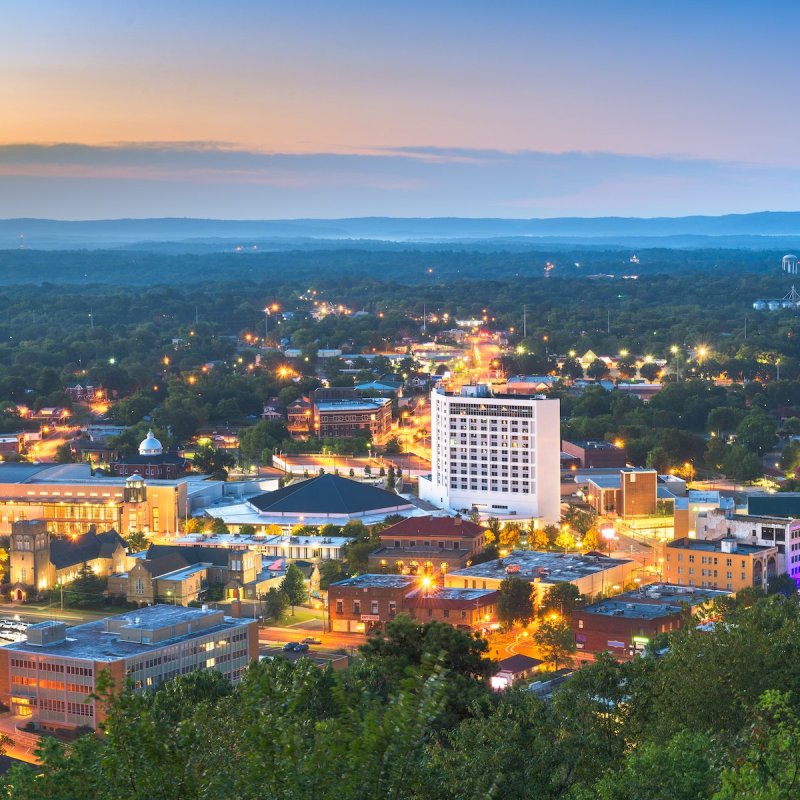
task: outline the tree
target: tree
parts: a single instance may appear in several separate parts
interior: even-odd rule
[[[587,377],[597,380],[601,380],[608,377],[610,373],[608,365],[602,359],[596,358],[586,369],[586,373]]]
[[[394,467],[390,465],[387,476],[386,485],[387,490],[394,490],[396,485],[396,477]]]
[[[757,409],[747,414],[736,429],[737,443],[749,450],[761,455],[769,450],[774,446],[776,439],[775,431],[776,427],[774,420],[762,411]]]
[[[770,579],[767,589],[769,594],[780,594],[789,597],[794,596],[797,592],[797,586],[794,579],[788,573],[783,573]]]
[[[521,534],[520,526],[518,523],[508,522],[500,529],[498,542],[501,547],[505,549],[513,549],[517,547],[519,543]]]
[[[290,564],[280,586],[280,591],[285,594],[291,606],[293,616],[295,606],[303,604],[307,600],[308,596],[304,576],[298,567],[294,564]]]
[[[749,745],[742,758],[722,773],[722,789],[715,795],[715,800],[788,800],[797,796],[800,771],[800,718],[790,694],[770,689],[762,695],[756,708],[756,716],[750,728]]]
[[[652,362],[646,362],[639,367],[639,376],[650,382],[654,382],[659,376],[660,378],[661,369],[658,365]]]
[[[210,522],[209,529],[211,533],[221,535],[228,534],[229,530],[225,522],[221,518],[213,517]]]
[[[783,424],[783,434],[790,436],[795,436],[800,435],[800,417],[793,416],[786,419]]]
[[[388,623],[385,634],[379,631],[370,635],[366,643],[359,648],[362,660],[355,673],[368,688],[380,698],[387,699],[395,686],[411,674],[426,676],[442,670],[445,686],[444,706],[436,717],[439,725],[451,725],[466,716],[471,703],[487,698],[487,679],[497,670],[494,662],[484,657],[489,648],[486,641],[445,623],[431,622],[420,625],[402,613]]]
[[[595,551],[600,549],[602,545],[601,537],[597,529],[593,527],[584,534],[581,544],[582,548],[586,551]]]
[[[343,567],[341,562],[333,560],[323,560],[319,566],[320,578],[320,589],[324,591],[328,589],[331,584],[345,577]]]
[[[263,597],[266,613],[270,617],[276,622],[280,622],[284,619],[286,612],[290,605],[289,600],[285,593],[279,589],[272,587],[268,591]]]
[[[105,594],[106,584],[104,580],[98,577],[88,565],[84,563],[75,579],[65,585],[63,593],[65,605],[76,608],[96,608],[102,606],[105,600]]]
[[[532,550],[547,550],[550,545],[550,540],[544,529],[536,528],[531,532],[529,534],[529,545]]]
[[[530,582],[515,576],[510,576],[501,581],[497,604],[497,613],[499,621],[509,630],[516,622],[527,626],[534,617],[534,588]]]
[[[212,447],[211,445],[204,445],[197,448],[194,454],[192,463],[199,472],[206,473],[216,476],[224,475],[223,479],[227,479],[227,470],[234,466],[235,460],[232,454],[224,450]]]
[[[552,664],[555,670],[559,669],[559,664],[564,665],[570,662],[570,657],[576,650],[575,640],[570,623],[562,619],[552,620],[547,619],[542,621],[534,634],[533,639],[545,661]]]
[[[708,415],[706,425],[706,430],[716,435],[716,437],[721,438],[726,434],[731,433],[736,430],[742,414],[735,409],[728,406],[720,406],[711,410]]]
[[[244,524],[239,527],[239,533],[241,536],[250,537],[254,536],[256,532],[255,526],[250,524]]]
[[[723,464],[723,472],[737,482],[749,482],[763,476],[764,469],[760,459],[755,453],[749,451],[744,447],[737,444],[730,448]]]
[[[556,612],[561,619],[570,617],[575,610],[586,605],[587,599],[574,584],[564,581],[559,581],[550,586],[539,606],[538,612],[540,617],[545,617]]]
[[[568,528],[566,528],[561,530],[554,543],[557,548],[563,549],[565,552],[575,547],[575,538]]]
[[[72,463],[76,460],[71,448],[69,442],[64,442],[63,444],[59,445],[55,452],[54,459],[55,463],[63,464]]]
[[[646,459],[646,466],[655,470],[660,474],[668,472],[674,462],[667,451],[662,446],[657,446],[650,450]]]
[[[148,540],[146,534],[141,531],[134,531],[124,537],[126,542],[128,552],[134,553],[144,551],[148,546]]]

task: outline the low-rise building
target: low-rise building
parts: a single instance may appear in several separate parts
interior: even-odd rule
[[[624,447],[615,445],[609,442],[598,440],[575,441],[562,439],[561,446],[562,453],[566,453],[578,460],[578,467],[586,469],[601,468],[624,468],[627,463],[627,454]]]
[[[385,397],[366,397],[353,388],[316,389],[310,396],[300,398],[287,407],[288,430],[293,439],[304,439],[310,436],[318,438],[344,438],[357,437],[369,439],[380,439],[390,432],[392,420],[392,399]]]
[[[437,586],[429,579],[423,580],[407,575],[372,574],[368,573],[331,584],[328,591],[328,608],[331,631],[367,633],[373,630],[385,630],[386,626],[397,614],[404,613],[421,623],[436,621],[445,622],[456,627],[477,631],[484,630],[496,622],[497,591],[491,590],[478,590]]]
[[[495,690],[504,690],[531,677],[541,666],[544,662],[538,659],[522,654],[515,654],[499,661],[497,673],[490,678],[490,685]]]
[[[378,574],[363,574],[330,585],[328,591],[329,626],[331,631],[365,633],[375,629],[385,629],[386,624],[402,611],[402,605],[405,594],[418,582],[417,578],[406,575]]]
[[[778,574],[778,554],[776,546],[747,545],[732,536],[715,540],[705,540],[685,538],[661,544],[659,562],[662,567],[663,582],[712,588],[736,592],[748,587],[765,588],[770,580]]]
[[[36,725],[47,729],[95,727],[104,720],[105,710],[101,701],[95,697],[100,674],[108,672],[117,691],[129,680],[134,691],[152,689],[177,676],[198,670],[215,669],[234,683],[241,678],[250,662],[258,657],[258,630],[256,620],[226,617],[222,611],[155,605],[132,612],[68,628],[64,623],[48,621],[27,627],[27,640],[0,647],[0,698],[16,716],[29,717]]]
[[[607,599],[574,611],[572,615],[572,625],[577,651],[596,653],[607,651],[620,660],[627,660],[644,651],[648,644],[659,634],[678,629],[685,614],[684,608],[676,604],[631,601],[627,596]]]
[[[100,577],[106,577],[116,572],[124,571],[127,563],[126,543],[113,529],[97,534],[93,528],[81,535],[73,537],[56,537],[51,534],[43,520],[20,520],[13,523],[9,548],[9,560],[11,595],[13,601],[24,601],[55,587],[74,580],[84,566]]]
[[[280,559],[265,564],[260,553],[245,549],[151,544],[147,551],[133,559],[133,564],[126,572],[109,577],[109,593],[124,597],[127,601],[141,604],[159,602],[184,605],[202,599],[205,592],[210,586],[222,586],[226,598],[257,600],[271,588],[277,588],[286,571],[286,562]]]
[[[461,517],[426,516],[407,518],[382,531],[380,537],[382,546],[369,555],[369,571],[374,572],[397,572],[415,574],[445,573],[466,566],[472,556],[485,548],[485,531],[483,527]]]
[[[633,580],[639,568],[635,561],[596,555],[565,554],[547,551],[514,551],[507,557],[478,564],[448,573],[444,577],[444,585],[448,587],[497,590],[505,578],[516,577],[529,581],[536,587],[537,601],[541,601],[554,583],[569,582],[576,586],[581,593],[591,598],[599,594],[617,593]],[[642,572],[639,580],[647,580],[647,573]]]
[[[786,572],[797,581],[800,580],[800,518],[734,513],[730,504],[727,508],[714,508],[702,513],[697,514],[695,521],[696,530],[695,534],[698,539],[718,539],[722,537],[733,537],[744,543],[769,547],[774,546],[777,552],[777,563],[776,570],[779,575]]]

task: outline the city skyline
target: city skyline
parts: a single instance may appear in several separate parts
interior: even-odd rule
[[[178,215],[229,218],[370,216],[494,216],[498,217],[709,214],[797,208],[793,195],[800,165],[794,142],[797,113],[789,104],[796,72],[791,55],[799,10],[777,2],[767,16],[749,3],[674,4],[645,8],[632,3],[544,5],[507,2],[500,11],[484,3],[387,6],[245,3],[222,9],[211,3],[121,6],[45,3],[31,9],[9,8],[0,38],[1,99],[8,112],[0,136],[0,216],[75,218]]]

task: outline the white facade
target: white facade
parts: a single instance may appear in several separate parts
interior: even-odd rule
[[[430,479],[420,478],[419,489],[420,498],[440,507],[456,511],[476,508],[484,515],[501,517],[512,515],[541,520],[545,523],[556,522],[560,519],[560,402],[556,399],[547,399],[491,395],[485,387],[467,386],[458,394],[447,394],[436,388],[431,394],[431,441],[432,473]]]
[[[763,546],[775,546],[777,550],[777,568],[778,574],[786,572],[796,580],[800,579],[800,520],[791,518],[761,516],[741,514],[727,514],[722,510],[712,510],[704,514],[698,514],[696,521],[696,539],[716,539],[722,536],[733,537],[749,544]]]

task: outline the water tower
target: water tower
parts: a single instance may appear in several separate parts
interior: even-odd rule
[[[782,271],[787,274],[796,275],[798,274],[798,258],[796,255],[788,254],[782,258]]]

